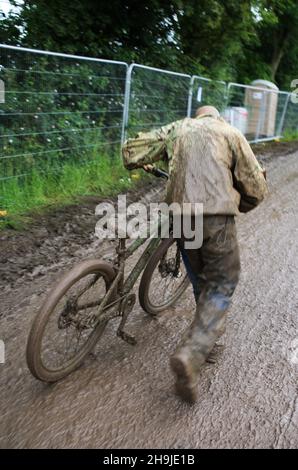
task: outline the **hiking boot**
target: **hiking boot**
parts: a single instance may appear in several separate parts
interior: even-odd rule
[[[191,404],[195,403],[197,400],[197,395],[198,369],[193,356],[189,347],[182,347],[171,357],[170,362],[170,366],[176,377],[176,382],[175,386],[177,394],[185,401]]]
[[[206,361],[214,347],[215,344],[219,337],[224,331],[225,318],[224,317],[225,311],[220,310],[211,301],[207,301],[202,306],[198,304],[195,318],[193,322],[185,332],[179,347],[170,360],[170,364],[173,371],[176,376],[176,390],[182,399],[190,403],[194,403],[197,399],[197,391],[198,373],[200,368]],[[212,359],[212,355],[209,359],[211,363]]]

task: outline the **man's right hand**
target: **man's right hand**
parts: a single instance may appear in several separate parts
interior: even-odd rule
[[[266,181],[267,177],[266,179],[267,174],[266,173],[266,169],[261,165],[263,164],[260,164],[261,170]]]
[[[143,168],[146,172],[151,173],[154,167],[153,165],[149,164],[145,165],[143,165]]]

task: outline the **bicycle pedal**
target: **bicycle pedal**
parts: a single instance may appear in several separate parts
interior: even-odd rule
[[[106,254],[101,257],[104,261],[113,263],[114,259],[114,258],[113,254],[109,253],[107,254]]]
[[[128,344],[135,345],[137,344],[137,342],[136,338],[132,335],[122,330],[118,330],[117,332],[117,336],[118,336],[124,341],[128,343]]]

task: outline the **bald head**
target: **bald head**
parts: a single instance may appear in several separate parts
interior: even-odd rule
[[[208,115],[213,117],[216,118],[220,117],[220,113],[219,112],[215,107],[206,105],[198,108],[195,113],[195,117],[198,117],[204,115]]]

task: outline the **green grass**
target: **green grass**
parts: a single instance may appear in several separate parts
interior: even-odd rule
[[[97,195],[107,197],[115,195],[122,191],[132,188],[136,183],[137,179],[131,178],[131,174],[124,168],[121,160],[118,156],[114,158],[101,156],[84,165],[66,164],[56,173],[48,172],[39,173],[34,171],[28,176],[21,179],[12,179],[4,181],[2,185],[0,204],[0,211],[7,211],[7,215],[0,218],[0,228],[8,227],[19,229],[30,220],[30,214],[50,206],[66,205],[75,201],[77,196]],[[143,178],[142,172],[133,172],[134,175],[138,174],[137,178]]]
[[[281,140],[283,142],[288,142],[297,141],[298,139],[298,131],[293,131],[295,130],[289,131],[290,130],[283,132],[283,136]]]

